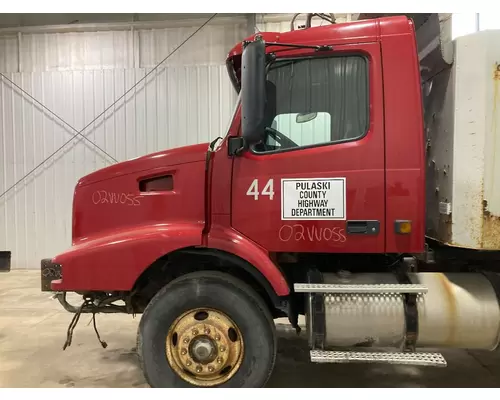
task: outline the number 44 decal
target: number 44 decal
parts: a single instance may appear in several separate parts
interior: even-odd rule
[[[263,189],[259,194],[259,186],[258,179],[254,179],[251,184],[246,193],[246,195],[255,197],[254,198],[254,200],[258,200],[260,195],[264,196],[265,195],[269,196],[269,200],[273,200],[274,194],[274,188],[273,179],[269,179]]]

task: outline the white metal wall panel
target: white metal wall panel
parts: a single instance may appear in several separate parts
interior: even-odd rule
[[[224,133],[236,97],[224,66],[210,65],[206,66],[172,66],[158,69],[86,131],[85,135],[120,161],[163,149],[208,141]],[[79,177],[110,164],[106,156],[85,140],[75,140],[0,201],[0,249],[12,250],[13,268],[37,268],[41,258],[53,256],[70,245],[71,231],[71,213],[73,189]],[[17,84],[24,88],[78,130],[83,127],[151,69],[116,70],[16,73],[7,75]],[[1,122],[0,127],[0,155],[1,161],[0,194],[69,139],[74,133],[3,80],[0,95]]]
[[[198,21],[191,21],[189,25],[154,29],[136,29],[132,27],[127,29],[102,31],[31,33],[20,32],[16,35],[0,35],[0,72],[64,71],[147,67],[153,67],[162,60],[206,21],[205,18]],[[246,18],[233,18],[224,23],[220,22],[206,26],[183,46],[181,51],[177,51],[166,62],[170,65],[184,65],[207,64],[219,65],[224,62],[228,52],[235,44],[247,36],[248,28]]]
[[[133,66],[132,49],[132,33],[127,31],[109,31],[105,32],[79,32],[57,33],[21,34],[21,72],[42,71],[58,71],[92,69],[129,68]]]
[[[14,35],[9,35],[5,36],[0,36],[0,71],[7,72],[19,72],[19,58],[18,37]]]
[[[235,44],[244,39],[247,35],[247,22],[237,18],[235,24],[207,26],[200,34],[195,36],[183,47],[181,51],[175,53],[165,62],[168,64],[215,64],[219,65],[224,62],[229,51]],[[196,26],[181,28],[173,28],[146,30],[139,30],[140,67],[152,67],[159,62],[176,47],[198,27]]]
[[[56,33],[42,33],[30,34],[20,33],[16,36],[0,36],[0,72],[8,72],[61,71],[124,68],[130,68],[134,67],[133,50],[133,35],[138,32],[122,31],[106,31],[104,32],[78,32]]]

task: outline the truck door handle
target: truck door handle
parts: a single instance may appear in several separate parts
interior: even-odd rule
[[[380,230],[380,221],[364,221],[352,220],[346,222],[346,228],[347,234],[358,235],[362,234],[365,235],[377,235]]]

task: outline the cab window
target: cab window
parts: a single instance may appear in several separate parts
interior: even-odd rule
[[[296,149],[355,140],[362,138],[367,133],[369,117],[368,64],[366,58],[358,55],[311,58],[278,61],[271,65],[267,77],[266,132],[265,141],[256,145],[254,151],[262,153]]]

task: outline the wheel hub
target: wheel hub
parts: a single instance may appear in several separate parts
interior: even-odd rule
[[[241,365],[243,358],[244,345],[242,336],[236,324],[226,315],[218,310],[208,309],[196,309],[187,312],[176,319],[169,329],[166,341],[166,355],[171,368],[184,380],[196,386],[217,386],[229,380],[237,371]]]
[[[198,336],[193,339],[190,345],[190,352],[192,357],[194,361],[199,363],[206,364],[212,362],[216,358],[217,352],[217,346],[215,342],[210,337],[206,336]]]

